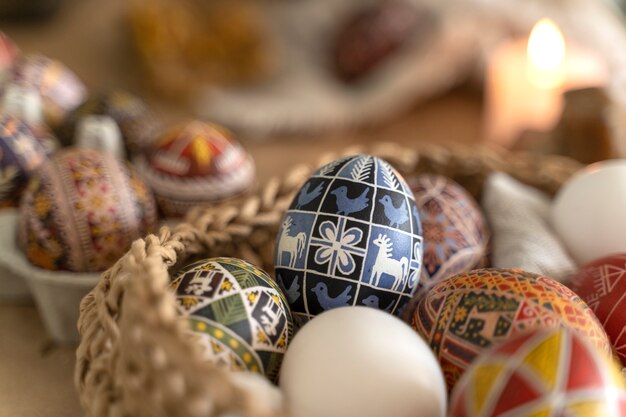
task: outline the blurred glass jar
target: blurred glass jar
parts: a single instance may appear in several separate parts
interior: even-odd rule
[[[248,0],[217,0],[211,1],[189,0],[133,0],[129,7],[129,20],[135,48],[147,71],[153,86],[157,91],[171,95],[186,95],[204,85],[249,83],[261,80],[271,74],[275,66],[274,53],[264,15],[257,2]]]

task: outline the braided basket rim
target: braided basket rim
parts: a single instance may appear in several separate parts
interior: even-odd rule
[[[102,275],[97,285],[81,302],[78,326],[81,339],[76,354],[75,382],[82,406],[88,416],[101,417],[134,416],[205,417],[223,415],[236,415],[256,417],[289,415],[281,402],[267,393],[272,388],[239,383],[236,377],[201,360],[202,354],[198,346],[185,335],[186,329],[183,321],[177,319],[174,294],[168,290],[169,275],[168,270],[191,255],[239,257],[272,272],[274,238],[281,218],[297,191],[314,169],[340,156],[367,153],[386,160],[405,176],[426,172],[446,175],[459,182],[475,196],[479,196],[484,179],[493,171],[505,172],[525,183],[552,194],[573,174],[582,167],[580,163],[562,156],[515,153],[483,146],[418,144],[409,148],[390,143],[383,143],[368,147],[348,147],[341,152],[324,155],[316,164],[295,166],[285,177],[271,179],[254,193],[235,203],[229,202],[214,207],[192,210],[183,222],[172,230],[165,226],[159,233],[134,242],[130,250]]]

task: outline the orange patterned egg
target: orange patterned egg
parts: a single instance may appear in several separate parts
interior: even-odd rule
[[[412,325],[430,344],[442,367],[449,389],[452,389],[463,372],[467,369],[474,359],[492,345],[501,343],[522,332],[535,328],[548,328],[563,325],[575,329],[601,350],[608,353],[611,349],[607,335],[591,309],[574,293],[563,285],[547,277],[519,270],[503,269],[480,269],[457,275],[436,285],[419,303],[412,320]]]
[[[155,231],[157,224],[157,210],[153,195],[133,170],[110,155],[93,150],[69,148],[57,153],[34,173],[21,200],[18,236],[18,242],[30,262],[38,267],[53,270],[67,270],[75,272],[95,272],[102,271],[109,267],[127,251],[133,241]]]
[[[488,350],[476,360],[459,381],[451,395],[449,417],[558,417],[626,417],[626,387],[617,363],[596,349],[579,333],[566,328],[549,329],[537,329],[523,334]]]
[[[255,173],[253,159],[228,132],[217,126],[199,121],[192,121],[175,128],[165,134],[147,154],[137,160],[137,166],[142,175],[153,189],[160,207],[166,216],[182,216],[193,206],[211,204],[232,197],[245,191],[253,184]]]

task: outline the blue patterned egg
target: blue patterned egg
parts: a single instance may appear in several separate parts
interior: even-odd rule
[[[205,357],[216,365],[232,370],[245,370],[266,375],[271,380],[277,379],[284,354],[293,334],[293,321],[287,301],[280,289],[265,272],[246,262],[235,258],[210,258],[190,264],[177,273],[171,284],[176,293],[177,306],[179,311],[189,322],[190,327],[198,341],[204,346]]]
[[[400,315],[416,288],[420,277],[423,244],[420,219],[413,195],[407,183],[390,164],[374,156],[358,155],[335,160],[321,168],[308,179],[296,195],[290,207],[284,215],[275,246],[275,261],[276,277],[290,303],[294,317],[301,323],[326,310],[347,306],[368,306]]]
[[[34,131],[30,126],[20,119],[11,115],[2,115],[0,119],[0,207],[15,206],[19,204],[19,200],[31,175],[47,160],[46,150],[38,140]]]

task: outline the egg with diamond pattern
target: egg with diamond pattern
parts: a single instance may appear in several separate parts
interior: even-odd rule
[[[399,316],[416,288],[420,276],[423,240],[420,219],[412,192],[402,176],[386,161],[370,155],[358,155],[338,159],[320,168],[307,180],[296,194],[290,207],[284,214],[277,237],[275,249],[276,278],[286,295],[295,318],[300,325],[323,311],[346,306],[367,306],[383,310]]]

